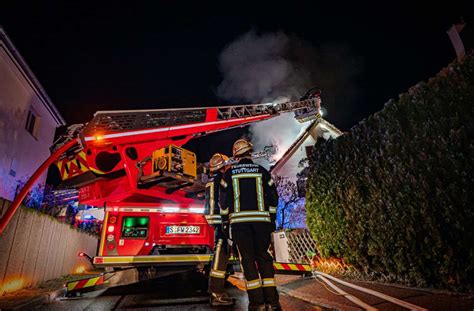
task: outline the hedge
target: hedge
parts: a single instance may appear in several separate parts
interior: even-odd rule
[[[473,188],[474,128],[473,119],[474,97],[474,57],[471,53],[460,63],[455,61],[428,82],[421,82],[395,100],[390,100],[382,110],[362,121],[339,139],[325,142],[318,140],[315,151],[310,158],[306,200],[307,223],[322,255],[343,258],[369,277],[416,286],[446,288],[462,290],[474,288],[474,207]]]

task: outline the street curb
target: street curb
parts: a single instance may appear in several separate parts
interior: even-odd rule
[[[13,307],[5,308],[0,308],[0,311],[24,311],[31,310],[42,305],[50,303],[60,296],[64,296],[65,292],[65,288],[63,288],[32,298],[17,305]]]
[[[335,305],[334,303],[330,305],[330,302],[325,300],[326,301],[322,302],[321,299],[317,301],[315,300],[306,298],[304,295],[300,295],[299,296],[298,291],[286,288],[287,287],[281,286],[277,286],[278,291],[287,295],[295,299],[296,299],[309,303],[318,307],[336,311],[344,311],[343,306],[339,306],[339,304]]]

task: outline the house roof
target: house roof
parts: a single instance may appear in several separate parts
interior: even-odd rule
[[[43,104],[47,110],[51,115],[57,124],[57,126],[65,125],[66,123],[60,113],[54,105],[44,89],[34,74],[20,54],[2,27],[0,25],[0,48],[4,48],[28,83],[40,99]]]
[[[295,153],[311,134],[312,131],[319,127],[324,127],[324,130],[330,132],[332,136],[337,137],[343,134],[337,127],[325,120],[321,118],[321,119],[313,121],[310,126],[308,126],[304,132],[299,135],[293,143],[286,151],[280,159],[276,162],[274,166],[271,167],[270,171],[272,172],[277,171],[282,168]]]

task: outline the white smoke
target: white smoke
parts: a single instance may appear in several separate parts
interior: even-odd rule
[[[242,102],[242,101],[279,103],[297,99],[310,84],[306,81],[308,76],[304,71],[299,69],[298,65],[289,61],[286,54],[291,39],[283,33],[272,33],[259,36],[254,31],[250,31],[233,42],[225,48],[220,57],[220,69],[224,78],[217,90],[219,96],[228,100]],[[291,145],[304,127],[295,120],[292,113],[287,113],[270,120],[257,123],[250,126],[250,135],[256,151],[261,151],[266,146],[273,145],[277,146],[277,153],[272,157],[272,161],[277,161]],[[268,166],[268,161],[259,161],[263,165]]]
[[[288,36],[281,32],[259,35],[254,31],[250,31],[234,41],[224,49],[219,58],[219,68],[223,75],[223,80],[217,89],[217,96],[235,102],[249,101],[268,102],[274,101],[277,97],[284,96],[293,99],[298,98],[305,90],[311,86],[307,79],[308,75],[297,63],[287,60],[287,52],[291,41]]]
[[[298,136],[302,134],[309,124],[309,123],[300,124],[295,118],[292,113],[286,113],[275,118],[257,123],[250,126],[250,137],[254,145],[254,149],[258,151],[263,150],[265,146],[273,145],[277,147],[276,153],[271,157],[271,162],[275,162],[279,160],[294,142]],[[268,168],[270,162],[259,159],[258,163]]]
[[[259,34],[255,31],[251,31],[241,36],[224,48],[219,58],[219,66],[223,80],[216,90],[219,97],[232,102],[241,103],[256,102],[260,103],[273,102],[272,103],[296,100],[310,88],[316,86],[323,88],[323,105],[333,111],[332,106],[337,94],[346,104],[351,102],[354,88],[352,84],[352,78],[357,71],[354,67],[356,63],[350,53],[345,47],[337,45],[322,46],[318,50],[306,42],[294,36],[289,36],[282,32]],[[250,130],[251,138],[256,151],[261,151],[265,146],[276,144],[279,149],[273,160],[278,160],[309,123],[300,124],[296,121],[292,113],[286,113],[276,118],[251,125]]]

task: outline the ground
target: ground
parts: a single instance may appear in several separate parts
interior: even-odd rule
[[[40,284],[34,287],[22,289],[17,291],[0,296],[0,310],[7,310],[23,304],[37,297],[45,295],[62,288],[65,283],[83,278],[88,274],[74,274],[72,275],[64,276],[64,277],[51,280]]]
[[[98,292],[90,293],[81,298],[68,299],[58,298],[49,303],[42,306],[36,306],[40,310],[66,311],[85,310],[207,310],[220,309],[209,307],[208,300],[206,278],[199,274],[188,272],[146,281],[126,286],[112,288]],[[276,277],[280,296],[280,300],[284,310],[361,310],[357,306],[341,295],[336,294],[313,277],[289,276],[280,275]],[[381,292],[430,310],[467,310],[472,311],[474,307],[474,295],[445,292],[432,290],[408,288],[399,286],[372,282],[353,282],[352,283]],[[4,296],[0,298],[0,310],[12,309],[28,299],[60,288],[66,281],[77,279],[79,275],[74,275],[48,282],[34,289],[24,290]],[[247,302],[242,275],[237,273],[229,278],[228,293],[236,298],[237,303],[233,308],[225,310],[246,310]],[[379,310],[403,310],[404,308],[364,293],[362,293],[342,285],[338,285],[341,289],[355,296]],[[31,310],[32,306],[25,309]]]
[[[187,274],[180,274],[153,280],[141,282],[137,284],[119,287],[108,290],[100,295],[96,293],[90,295],[86,298],[66,300],[58,300],[41,308],[40,310],[66,311],[79,310],[223,310],[247,310],[248,301],[245,292],[239,289],[243,286],[243,281],[238,278],[232,278],[233,285],[229,284],[228,293],[232,296],[236,298],[236,305],[231,308],[213,308],[208,304],[209,300],[207,292],[206,282],[202,282],[201,278]],[[281,294],[281,302],[284,310],[321,310],[321,308],[307,302],[295,299],[285,294]]]

